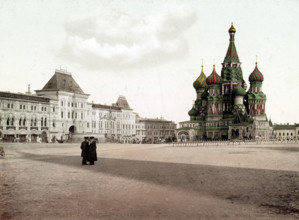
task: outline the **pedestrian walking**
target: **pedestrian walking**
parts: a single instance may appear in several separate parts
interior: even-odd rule
[[[81,144],[81,153],[82,161],[82,165],[87,165],[87,161],[89,154],[89,146],[88,137],[84,137],[84,141]]]
[[[95,139],[93,138],[95,137],[90,137],[90,140],[91,142],[89,146],[89,152],[88,156],[89,155],[88,160],[90,163],[88,164],[93,165],[94,165],[94,161],[97,161],[97,155],[96,148],[97,148]]]

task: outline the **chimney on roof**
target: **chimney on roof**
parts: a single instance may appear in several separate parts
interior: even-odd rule
[[[30,86],[30,84],[28,84],[28,89],[26,93],[25,91],[25,94],[30,95],[31,95]]]

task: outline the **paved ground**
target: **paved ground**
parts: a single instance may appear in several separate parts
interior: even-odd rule
[[[81,166],[80,150],[78,144],[2,144],[5,148],[7,154],[5,158],[0,157],[0,219],[26,219],[30,220],[41,219],[213,219],[299,219],[299,144],[295,145],[221,146],[193,147],[173,147],[169,145],[120,145],[104,144],[98,145],[98,152],[99,160],[95,166]]]

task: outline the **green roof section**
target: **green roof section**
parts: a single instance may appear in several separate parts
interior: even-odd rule
[[[246,92],[243,87],[239,84],[233,89],[233,92],[232,90],[233,95],[238,96],[245,96]]]
[[[192,117],[197,116],[198,112],[194,107],[194,105],[191,110],[188,112],[189,116],[191,116]]]

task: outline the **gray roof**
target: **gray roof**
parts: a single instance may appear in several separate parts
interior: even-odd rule
[[[4,92],[0,92],[0,96],[1,98],[12,99],[16,99],[24,101],[30,101],[45,102],[49,102],[50,100],[49,98],[41,97],[40,96],[28,95],[16,93]]]
[[[73,78],[71,74],[60,72],[62,71],[56,70],[54,75],[52,77],[43,88],[41,91],[63,91],[70,92],[74,93],[85,94],[78,84],[77,83]]]
[[[121,109],[132,110],[129,105],[125,97],[126,96],[119,96],[119,97],[116,103],[114,104],[113,105],[113,106],[123,108]]]

